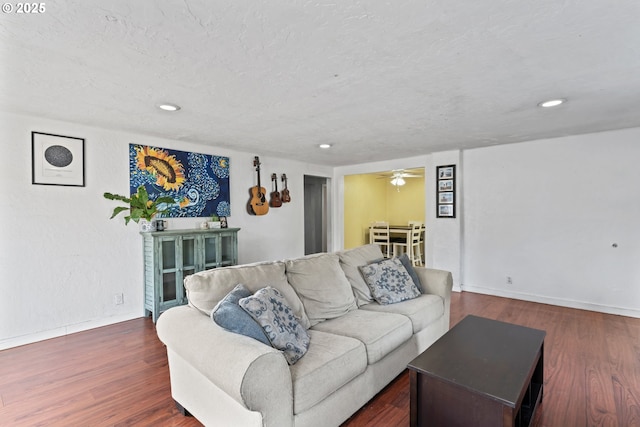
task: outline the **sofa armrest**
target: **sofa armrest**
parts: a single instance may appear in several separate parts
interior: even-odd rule
[[[448,271],[422,267],[415,267],[415,270],[421,282],[424,294],[433,294],[438,295],[443,298],[444,304],[444,313],[448,328],[449,327],[450,319],[450,307],[451,295],[453,284],[452,274]]]
[[[263,425],[287,426],[292,424],[293,404],[292,382],[289,367],[281,352],[254,339],[227,331],[217,325],[207,316],[190,306],[179,306],[167,310],[158,318],[156,327],[158,336],[164,344],[220,389],[249,410],[261,412],[263,419]]]

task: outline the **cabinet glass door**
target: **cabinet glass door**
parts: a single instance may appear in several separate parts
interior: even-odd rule
[[[218,234],[210,236],[204,236],[204,270],[208,269],[215,268],[220,266],[219,256],[220,250],[220,240]]]
[[[182,252],[183,278],[196,272],[196,254],[195,237],[184,237],[182,241]]]
[[[161,297],[161,302],[175,300],[177,295],[176,282],[176,275],[177,271],[176,266],[176,243],[175,239],[170,239],[164,240],[164,238],[161,242],[160,252],[161,250],[161,262],[160,269],[162,280],[163,291]]]
[[[182,261],[182,268],[180,269],[180,273],[176,279],[176,286],[178,290],[178,293],[177,298],[181,304],[186,302],[186,297],[184,289],[184,278],[198,271],[197,267],[196,252],[196,238],[193,236],[186,236],[181,239]]]
[[[224,233],[220,235],[221,245],[221,266],[236,265],[236,239],[234,233]]]

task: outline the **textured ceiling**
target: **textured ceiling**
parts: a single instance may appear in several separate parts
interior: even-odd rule
[[[9,13],[0,14],[0,110],[225,147],[248,152],[329,165],[342,165],[413,156],[441,150],[473,147],[640,126],[640,3],[636,0],[553,0],[381,1],[267,1],[151,0],[119,1],[71,0],[46,2],[46,11],[40,15]],[[536,108],[537,102],[556,97],[566,97],[570,102],[554,109]],[[177,114],[160,111],[154,106],[161,102],[173,102],[183,107]],[[317,149],[319,143],[333,144],[330,150]]]

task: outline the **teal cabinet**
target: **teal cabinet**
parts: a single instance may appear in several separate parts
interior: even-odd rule
[[[199,271],[237,264],[237,234],[240,228],[228,228],[226,229],[192,230],[173,230],[157,232],[142,232],[143,240],[145,311],[145,315],[151,315],[154,323],[162,312],[171,307],[188,303],[183,284],[184,277]]]

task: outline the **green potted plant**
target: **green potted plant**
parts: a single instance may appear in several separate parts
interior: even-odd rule
[[[129,211],[129,215],[124,216],[125,226],[132,220],[137,223],[141,220],[145,220],[150,223],[157,213],[161,213],[169,209],[169,205],[175,204],[175,200],[170,197],[166,196],[159,197],[154,200],[150,200],[148,193],[143,184],[137,188],[137,192],[129,197],[105,192],[103,196],[107,199],[125,202],[129,206],[119,206],[115,208],[110,219],[112,219],[122,212]],[[159,205],[165,205],[161,209]]]
[[[212,215],[209,220],[208,223],[208,228],[210,229],[221,228],[221,223],[218,216],[214,215]]]

